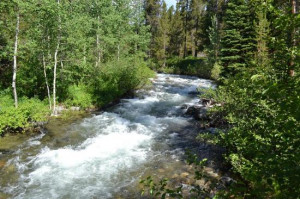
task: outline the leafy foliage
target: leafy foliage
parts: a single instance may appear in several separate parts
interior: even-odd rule
[[[78,106],[83,108],[87,108],[92,106],[93,105],[92,96],[90,92],[88,90],[87,86],[83,85],[84,84],[81,84],[77,85],[73,85],[69,86],[68,91],[68,99],[64,103],[70,106]]]
[[[142,0],[122,0],[118,1],[104,0],[70,1],[64,0],[56,1],[50,0],[36,1],[32,0],[26,1],[16,1],[4,0],[0,2],[0,8],[4,11],[0,13],[0,25],[4,27],[0,31],[0,90],[11,88],[13,54],[15,37],[18,36],[17,68],[17,77],[16,84],[18,96],[24,99],[18,110],[10,110],[11,114],[16,114],[20,116],[19,121],[5,120],[9,111],[4,110],[1,114],[1,130],[7,127],[16,128],[28,125],[29,120],[34,119],[36,114],[26,101],[38,103],[35,98],[43,100],[48,98],[49,107],[57,101],[68,106],[78,106],[86,108],[96,105],[102,106],[137,88],[145,83],[153,74],[147,66],[145,60],[150,38],[149,27],[145,25],[144,13]],[[16,19],[16,13],[20,13],[20,30],[17,36],[15,27]],[[53,105],[54,116],[56,112]]]
[[[224,86],[220,87],[214,97],[218,100],[224,102],[224,106],[217,109],[225,115],[227,120],[232,126],[228,131],[221,134],[223,144],[228,150],[227,158],[231,163],[235,171],[240,174],[242,178],[250,182],[251,191],[250,192],[252,196],[261,197],[271,196],[280,198],[284,197],[299,196],[298,181],[300,176],[299,168],[300,160],[298,155],[300,151],[298,146],[300,143],[299,137],[300,133],[299,96],[299,89],[300,83],[299,78],[291,79],[288,82],[284,81],[276,81],[266,74],[262,72],[254,72],[248,71],[229,80]]]
[[[19,107],[17,110],[14,106],[14,102],[10,95],[5,95],[1,94],[0,97],[0,136],[7,131],[13,130],[17,130],[21,131],[25,128],[30,126],[36,122],[44,122],[49,114],[49,109],[46,103],[39,100],[40,99],[33,98],[29,99],[24,97],[20,100]]]
[[[122,59],[118,61],[113,61],[108,63],[98,72],[98,76],[95,80],[90,83],[98,86],[93,86],[92,95],[93,93],[93,98],[96,103],[101,106],[106,104],[118,98],[127,93],[129,93],[143,85],[147,84],[149,77],[154,77],[154,72],[147,67],[146,63],[141,60],[137,59]]]

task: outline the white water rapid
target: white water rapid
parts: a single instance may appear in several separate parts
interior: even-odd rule
[[[188,132],[195,132],[193,125],[194,119],[184,116],[181,106],[185,104],[196,104],[199,100],[195,93],[199,87],[206,88],[213,86],[211,81],[193,77],[162,74],[158,74],[157,78],[153,79],[153,88],[147,91],[143,90],[138,91],[138,97],[131,99],[125,99],[113,107],[105,111],[73,123],[60,132],[55,133],[61,135],[57,139],[51,131],[29,140],[20,147],[7,162],[6,166],[13,165],[16,180],[8,182],[6,186],[1,187],[0,190],[14,198],[42,199],[51,198],[114,198],[121,192],[126,192],[127,188],[138,182],[147,168],[156,169],[156,164],[166,161],[179,161],[187,142],[185,142]]]

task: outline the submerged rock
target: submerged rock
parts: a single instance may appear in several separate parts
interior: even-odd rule
[[[13,152],[13,151],[5,149],[0,149],[0,155],[8,154]]]
[[[187,93],[190,95],[199,95],[201,93],[197,91],[191,91]]]

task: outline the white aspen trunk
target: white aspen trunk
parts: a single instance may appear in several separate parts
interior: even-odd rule
[[[59,41],[60,43],[59,39],[57,45],[54,56],[54,70],[53,85],[53,115],[56,115],[57,114],[56,109],[56,84],[57,68],[57,64],[58,60],[57,58],[59,47]]]
[[[46,63],[44,53],[43,54],[43,61],[44,75],[46,85],[47,89],[48,96],[49,106],[50,111],[52,108],[51,100],[51,96],[48,82],[47,77],[46,67]]]
[[[20,16],[19,12],[18,10],[17,17],[16,29],[15,36],[14,53],[13,60],[14,58],[13,67],[13,75],[12,84],[14,99],[15,108],[19,107],[18,106],[18,102],[16,86],[17,67],[17,61],[18,45],[18,38],[19,32]]]
[[[57,44],[56,49],[54,55],[54,71],[53,75],[54,73],[53,82],[53,113],[51,114],[56,115],[57,115],[56,106],[56,84],[57,68],[58,58],[57,58],[60,45],[60,41],[61,27],[61,20],[60,15],[58,15],[59,19],[59,26],[58,24],[59,28],[59,31],[57,40]],[[61,0],[57,0],[57,3],[59,7],[60,1]]]

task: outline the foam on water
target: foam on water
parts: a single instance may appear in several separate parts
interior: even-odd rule
[[[14,198],[94,198],[113,198],[114,193],[118,193],[121,189],[138,180],[139,175],[132,176],[132,173],[151,160],[153,145],[159,140],[158,144],[163,146],[158,148],[167,149],[169,143],[173,140],[177,140],[178,134],[172,130],[183,128],[189,124],[190,118],[183,117],[180,107],[182,104],[197,103],[198,99],[195,95],[191,96],[189,92],[195,92],[198,87],[208,88],[213,86],[211,81],[199,79],[195,77],[172,75],[158,74],[156,79],[152,79],[154,86],[152,90],[148,91],[139,91],[143,94],[141,98],[127,99],[123,100],[108,112],[104,112],[89,118],[84,118],[80,124],[73,124],[72,129],[80,129],[90,137],[75,145],[68,145],[62,148],[54,148],[49,145],[40,146],[43,135],[34,139],[30,140],[24,148],[36,148],[37,153],[30,156],[30,154],[25,158],[21,158],[22,149],[20,149],[15,158],[11,159],[10,163],[15,165],[19,174],[19,179],[17,185],[11,185],[1,190],[13,195]],[[171,156],[177,160],[176,154],[181,154],[182,149],[169,149],[177,152]],[[161,136],[166,137],[165,141],[156,138]],[[166,153],[162,151],[159,153]]]

